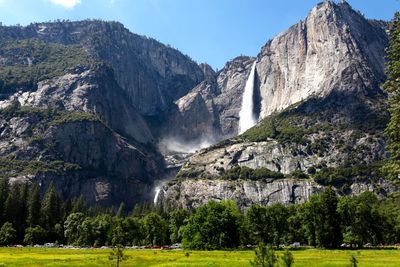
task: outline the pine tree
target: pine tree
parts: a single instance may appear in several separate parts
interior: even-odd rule
[[[400,179],[400,12],[397,12],[393,20],[390,32],[390,39],[389,46],[387,50],[387,66],[386,70],[387,76],[387,80],[384,85],[385,90],[389,93],[389,110],[391,117],[386,129],[386,134],[389,139],[388,147],[387,147],[391,155],[391,160],[385,165],[384,170],[388,177],[394,179]]]
[[[289,267],[293,266],[294,262],[294,258],[292,253],[288,250],[285,250],[285,251],[282,257],[283,266],[285,267]]]
[[[324,217],[322,222],[323,224],[322,231],[320,234],[320,241],[324,247],[334,248],[339,246],[342,240],[342,237],[340,223],[340,217],[337,211],[338,197],[334,190],[329,186],[321,195],[322,208],[322,212]]]
[[[18,223],[19,211],[20,205],[19,200],[20,202],[20,185],[18,184],[13,184],[5,202],[5,208],[4,206],[5,212],[5,221],[12,223],[13,225],[17,225]]]
[[[275,266],[277,262],[277,258],[274,251],[271,247],[267,248],[268,247],[263,244],[265,243],[260,242],[258,246],[255,250],[255,256],[254,261],[250,261],[250,265],[256,267],[273,267]]]
[[[20,186],[19,202],[18,205],[19,205],[18,214],[18,224],[15,225],[16,230],[18,231],[18,235],[19,241],[23,240],[24,231],[27,226],[28,206],[28,201],[29,189],[28,184],[25,183]]]
[[[62,203],[63,216],[62,221],[64,221],[64,223],[67,218],[72,212],[73,207],[71,206],[73,206],[72,201],[71,199],[68,199]]]
[[[0,225],[4,225],[2,224],[6,221],[5,218],[5,203],[8,196],[9,190],[9,186],[8,179],[4,178],[3,178],[1,179],[0,180]]]
[[[48,231],[54,231],[54,226],[62,221],[62,210],[61,199],[53,183],[53,181],[49,186],[44,196],[41,209],[42,223],[43,227]]]
[[[5,220],[11,223],[14,227],[17,232],[17,241],[22,241],[23,237],[23,232],[26,226],[26,202],[27,192],[28,188],[26,184],[18,184],[13,184],[5,202]]]
[[[82,212],[80,213],[85,213],[86,209],[86,204],[83,196],[81,194],[79,197],[74,199],[72,202],[72,208],[71,212],[73,213]]]
[[[40,212],[41,208],[40,195],[40,189],[38,185],[39,184],[33,184],[29,193],[28,204],[28,209],[27,222],[28,226],[33,227],[40,224]]]
[[[128,256],[124,255],[124,249],[121,245],[117,245],[110,253],[109,258],[110,261],[116,261],[116,267],[119,267],[121,262],[128,260],[129,258]]]

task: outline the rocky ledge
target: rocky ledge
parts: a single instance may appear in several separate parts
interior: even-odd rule
[[[265,205],[277,203],[287,204],[304,203],[311,196],[322,191],[324,187],[309,179],[289,179],[252,181],[250,180],[235,180],[237,181],[217,179],[213,180],[209,179],[198,179],[194,180],[185,180],[177,182],[172,182],[162,185],[155,201],[156,205],[165,209],[172,207],[177,207],[189,209],[197,208],[211,200],[216,200],[218,201],[226,199],[234,200],[242,210],[254,204],[261,204]],[[374,183],[370,182],[355,182],[348,188],[346,192],[339,192],[339,194],[354,195],[358,195],[366,191],[372,191],[381,196],[385,196],[392,192],[399,190],[398,186],[383,180],[381,180]]]

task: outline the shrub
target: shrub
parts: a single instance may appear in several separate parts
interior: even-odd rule
[[[34,226],[36,227],[30,227],[25,230],[25,234],[23,242],[26,244],[32,245],[35,244],[42,244],[45,242],[46,238],[46,232],[43,228],[39,226]]]
[[[322,185],[331,185],[337,187],[342,186],[346,184],[350,184],[354,179],[362,180],[369,179],[379,176],[379,170],[381,163],[377,163],[373,165],[358,165],[346,167],[339,167],[335,168],[331,167],[325,167],[313,175],[314,180],[318,183]]]
[[[250,261],[251,266],[258,267],[271,267],[276,266],[277,260],[277,258],[274,251],[271,247],[267,248],[264,244],[265,243],[260,242],[258,246],[255,250],[255,256],[254,261]]]
[[[294,262],[294,258],[292,253],[288,250],[285,250],[285,251],[282,257],[283,266],[288,267],[289,267],[293,266]]]
[[[306,179],[310,177],[307,174],[300,170],[296,170],[294,171],[289,175],[293,178],[300,179]]]
[[[13,226],[10,222],[5,222],[7,223],[4,223],[0,230],[0,244],[2,245],[6,245],[11,244],[15,241],[17,232],[16,231]]]
[[[279,172],[272,171],[267,168],[264,168],[252,169],[248,167],[244,166],[236,166],[231,169],[225,172],[222,176],[223,179],[232,180],[242,179],[245,180],[258,180],[270,178],[275,179],[281,179],[285,178],[284,174],[283,174]]]

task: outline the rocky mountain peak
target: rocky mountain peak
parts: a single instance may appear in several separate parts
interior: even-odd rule
[[[205,63],[201,63],[199,66],[201,69],[204,75],[204,79],[207,80],[214,80],[216,76],[216,72],[214,70],[209,64]]]
[[[258,124],[243,134],[196,153],[190,157],[177,176],[180,180],[165,186],[158,198],[184,207],[212,199],[235,199],[244,206],[250,203],[269,203],[272,195],[278,195],[280,203],[297,202],[298,196],[305,199],[321,185],[334,185],[341,194],[357,194],[366,190],[377,190],[371,185],[380,179],[373,164],[385,157],[383,130],[388,117],[385,109],[386,95],[380,87],[384,78],[385,47],[388,43],[387,22],[367,20],[361,13],[356,11],[346,2],[325,1],[312,9],[306,18],[266,43],[257,56],[253,95],[251,107],[262,106]],[[213,99],[220,112],[222,132],[231,133],[237,130],[244,90],[254,58],[240,56],[227,63],[218,74],[217,81],[221,93]],[[344,181],[337,177],[337,173],[358,169],[371,169],[370,174],[353,174]],[[247,175],[238,174],[243,170],[263,174],[253,180]],[[277,188],[269,190],[262,197],[260,188],[265,189],[270,185]],[[334,172],[332,180],[328,181],[328,170]],[[186,199],[178,199],[177,192],[184,193]],[[389,186],[383,190],[390,193],[395,189]],[[314,176],[315,172],[321,172],[319,179]],[[254,192],[248,199],[245,192]],[[253,114],[258,114],[253,107]],[[289,179],[280,180],[284,176]]]
[[[379,90],[379,84],[384,80],[384,51],[388,41],[387,34],[381,26],[364,18],[362,14],[353,10],[350,5],[344,2],[339,4],[331,1],[326,1],[316,6],[305,19],[279,35],[266,44],[258,56],[257,71],[260,82],[260,90],[262,97],[262,118],[314,95],[323,97],[328,95],[334,90],[349,92],[361,92],[367,89]]]
[[[380,88],[384,76],[384,50],[387,45],[387,22],[366,19],[346,2],[325,1],[312,9],[306,18],[267,42],[256,57],[239,56],[227,62],[222,70],[216,72],[207,64],[199,64],[177,50],[150,38],[132,33],[120,23],[91,20],[73,22],[65,21],[32,24],[26,27],[0,27],[0,107],[9,107],[0,111],[0,157],[15,156],[17,161],[8,159],[2,162],[8,169],[0,175],[7,176],[23,164],[46,158],[50,163],[59,161],[76,164],[79,170],[72,170],[58,186],[68,198],[84,193],[92,203],[97,202],[96,195],[104,195],[103,203],[116,204],[133,194],[130,204],[150,198],[148,192],[155,179],[165,176],[165,163],[156,148],[156,143],[166,143],[167,149],[185,156],[169,155],[174,163],[172,175],[184,161],[187,155],[223,139],[236,137],[194,155],[183,168],[181,177],[216,178],[216,190],[221,187],[218,178],[226,172],[239,167],[264,170],[261,174],[290,177],[294,172],[361,164],[369,165],[384,157],[384,141],[382,137],[382,127],[387,117],[384,111],[386,96]],[[260,124],[237,138],[241,110],[252,111]],[[302,191],[320,187],[310,182],[271,182],[278,186],[288,188],[278,199],[289,199],[286,194],[298,186]],[[25,170],[31,181],[49,181],[54,178],[43,168],[34,172],[29,169]],[[69,194],[68,184],[87,189]],[[252,192],[259,186],[257,181],[248,185]],[[253,193],[248,201],[260,202]],[[125,192],[121,198],[114,197],[121,189]],[[220,198],[221,194],[212,192],[211,197]],[[193,192],[188,192],[188,199],[193,198]],[[310,195],[301,194],[303,200]],[[20,107],[12,106],[18,102]]]

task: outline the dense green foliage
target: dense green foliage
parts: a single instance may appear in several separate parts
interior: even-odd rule
[[[380,177],[379,169],[381,165],[377,163],[373,165],[356,165],[345,167],[335,167],[337,168],[329,167],[324,167],[322,168],[312,176],[314,180],[318,183],[322,185],[331,185],[335,187],[341,187],[344,185],[349,185],[353,182],[357,180],[361,181],[362,180],[370,180],[374,177]]]
[[[0,177],[8,177],[12,174],[16,174],[16,173],[24,175],[28,174],[49,173],[55,173],[57,174],[80,169],[79,165],[57,160],[55,161],[23,160],[17,160],[11,157],[5,158],[0,157]]]
[[[42,244],[45,242],[47,233],[46,232],[41,226],[38,225],[34,227],[29,227],[25,229],[25,234],[24,238],[23,243],[30,245],[38,244]]]
[[[28,39],[24,40],[14,41],[0,43],[0,56],[6,59],[4,64],[0,64],[0,95],[12,93],[17,90],[27,90],[36,88],[37,82],[59,76],[65,74],[67,69],[77,66],[95,64],[96,62],[84,49],[76,45],[65,45],[41,41],[37,39]]]
[[[241,216],[236,206],[233,202],[226,201],[220,202],[210,201],[209,203],[197,209],[195,213],[188,219],[187,224],[183,229],[183,243],[185,247],[193,249],[209,249],[232,248],[240,246],[240,224]]]
[[[306,135],[319,132],[319,131],[328,130],[332,128],[327,124],[318,125],[314,123],[302,124],[301,122],[307,118],[304,115],[296,113],[296,105],[289,108],[284,112],[277,114],[273,114],[262,120],[257,126],[250,129],[244,133],[241,137],[249,141],[265,141],[271,138],[273,138],[283,143],[291,142],[305,145],[310,141],[306,139]]]
[[[177,209],[167,212],[159,210],[149,205],[138,205],[130,212],[121,212],[96,208],[87,209],[81,197],[70,201],[63,201],[53,184],[49,185],[43,197],[38,199],[38,187],[15,184],[11,186],[2,179],[0,183],[0,199],[6,200],[0,203],[1,212],[0,217],[0,242],[7,244],[25,243],[30,244],[53,242],[85,246],[122,245],[163,245],[177,243],[182,243],[186,249],[228,249],[242,247],[260,242],[274,246],[296,242],[319,247],[334,248],[345,242],[358,248],[368,243],[375,245],[382,244],[392,244],[400,241],[400,194],[395,194],[384,200],[380,200],[372,193],[368,192],[356,197],[347,197],[339,198],[331,188],[327,188],[323,193],[313,196],[306,203],[287,206],[276,204],[266,206],[256,205],[251,206],[244,212],[240,212],[235,203],[231,201],[211,202],[191,211]]]
[[[282,174],[282,173],[269,170],[268,168],[262,168],[254,169],[256,170],[243,166],[236,166],[231,169],[225,172],[222,176],[223,179],[234,180],[240,179],[245,180],[258,180],[270,178],[277,179],[282,179],[286,177]]]
[[[391,117],[386,129],[386,134],[389,139],[388,149],[391,154],[391,159],[385,167],[384,169],[392,179],[400,178],[400,12],[397,12],[393,20],[390,35],[389,47],[387,50],[387,60],[388,58],[386,73],[387,71],[387,80],[384,87],[389,94],[389,109]]]
[[[319,151],[324,149],[327,144],[322,140],[312,140],[311,135],[316,134],[338,135],[345,130],[350,130],[357,134],[363,134],[367,133],[374,134],[383,130],[388,122],[388,117],[384,109],[383,100],[379,98],[369,100],[371,104],[375,106],[376,111],[372,111],[364,99],[353,96],[355,102],[352,106],[342,100],[345,97],[351,99],[351,96],[344,96],[337,92],[333,92],[323,99],[313,96],[303,101],[291,105],[281,112],[272,114],[268,116],[255,126],[236,138],[236,140],[241,140],[258,142],[270,139],[274,139],[283,144],[291,143],[310,147],[308,152],[318,153]],[[338,118],[338,112],[343,119],[338,120],[333,118]]]
[[[101,121],[95,114],[85,112],[77,111],[72,111],[53,109],[45,109],[27,106],[21,106],[17,103],[16,103],[0,110],[0,116],[6,119],[17,117],[25,117],[29,116],[34,117],[40,121],[46,121],[48,125],[43,125],[44,127],[54,125],[66,123],[70,122],[89,121]]]
[[[14,229],[12,224],[8,222],[5,222],[0,229],[0,244],[3,245],[12,244],[16,239],[16,230]]]

